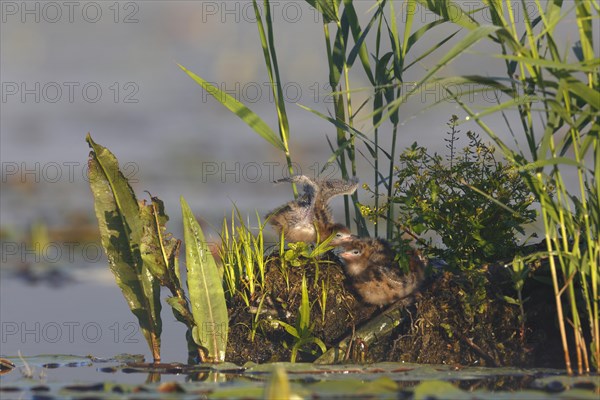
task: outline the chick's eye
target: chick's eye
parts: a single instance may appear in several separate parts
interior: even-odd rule
[[[359,255],[361,254],[360,250],[356,249],[355,249],[350,252],[354,255]]]
[[[336,233],[335,237],[338,238],[342,237],[342,234],[338,232],[339,233]]]

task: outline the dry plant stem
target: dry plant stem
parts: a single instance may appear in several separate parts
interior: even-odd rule
[[[486,353],[483,349],[473,342],[473,340],[467,337],[459,331],[453,328],[453,333],[457,336],[483,358],[493,367],[499,367],[498,362],[490,355]]]

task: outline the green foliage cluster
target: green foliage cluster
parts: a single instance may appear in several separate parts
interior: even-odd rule
[[[291,361],[295,362],[298,351],[314,351],[313,344],[322,352],[327,351],[324,342],[313,334],[315,323],[309,319],[314,304],[319,303],[323,322],[325,315],[329,283],[319,277],[319,269],[323,263],[328,263],[321,257],[332,248],[328,244],[331,238],[315,246],[300,242],[290,243],[285,248],[285,237],[281,238],[278,253],[266,248],[263,233],[266,224],[256,215],[257,228],[251,228],[245,221],[236,207],[229,223],[224,219],[221,231],[221,245],[219,249],[226,297],[231,305],[236,304],[235,299],[241,299],[244,306],[254,314],[250,331],[250,340],[254,341],[257,332],[263,332],[264,324],[271,326],[275,324],[280,325],[291,337]],[[267,264],[278,269],[286,284],[286,289],[290,292],[290,281],[289,277],[291,268],[300,269],[311,268],[314,275],[314,285],[320,287],[321,296],[311,300],[308,293],[306,276],[303,275],[301,287],[301,299],[297,317],[293,324],[265,317],[263,307],[268,295],[273,297],[272,288],[268,286]]]
[[[256,233],[245,223],[238,209],[234,208],[229,225],[225,218],[221,230],[221,244],[219,248],[219,254],[223,270],[226,295],[228,299],[238,296],[242,299],[248,308],[257,291],[262,293],[265,285],[265,275],[266,265],[271,257],[265,257],[266,250],[263,232],[265,225],[257,214],[257,226]]]
[[[456,126],[458,117],[453,115],[449,122],[448,153],[445,158],[437,153],[429,154],[426,148],[415,143],[400,155],[400,166],[395,171],[393,195],[377,207],[361,206],[363,213],[375,223],[388,214],[390,207],[395,207],[396,225],[396,242],[402,241],[402,234],[406,231],[418,236],[433,233],[443,243],[443,247],[432,246],[432,236],[426,242],[422,239],[430,255],[444,259],[450,267],[458,270],[473,269],[485,263],[495,262],[507,258],[512,258],[519,248],[517,233],[524,234],[523,225],[534,221],[537,213],[530,207],[536,199],[517,169],[511,165],[497,160],[494,147],[483,142],[477,134],[470,131],[466,133],[468,145],[459,150],[458,145],[460,132]]]
[[[156,363],[160,361],[160,338],[162,330],[160,286],[167,287],[172,294],[167,300],[176,319],[188,326],[186,335],[190,364],[199,359],[203,361],[224,361],[228,330],[228,317],[220,274],[208,247],[201,228],[184,199],[181,200],[186,248],[186,263],[188,295],[184,291],[179,269],[179,251],[181,242],[165,230],[168,219],[162,200],[152,196],[150,204],[137,200],[131,187],[119,168],[118,160],[108,149],[94,142],[88,133],[87,141],[92,149],[89,157],[90,185],[95,201],[95,209],[99,225],[102,243],[110,264],[111,270],[132,312],[136,316]]]

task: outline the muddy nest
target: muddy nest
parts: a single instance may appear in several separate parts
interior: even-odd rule
[[[312,336],[321,339],[328,348],[336,345],[339,340],[356,326],[371,318],[378,309],[360,303],[346,287],[344,272],[331,256],[323,259],[317,269],[313,263],[304,266],[282,269],[278,258],[274,257],[267,265],[264,290],[255,292],[249,307],[239,296],[229,301],[230,325],[227,360],[239,364],[251,361],[258,363],[290,360],[292,346],[297,342],[278,320],[295,327],[302,298],[302,276],[306,277],[308,293],[311,305],[310,318]],[[296,361],[314,361],[321,353],[317,345],[313,343],[301,347]]]
[[[491,267],[468,275],[458,275],[447,272],[431,276],[412,304],[402,308],[394,328],[386,336],[377,335],[376,341],[364,342],[359,335],[351,336],[363,326],[389,312],[389,308],[382,308],[365,305],[358,300],[348,287],[342,270],[333,256],[319,264],[318,272],[313,263],[305,266],[287,268],[287,278],[274,257],[268,265],[263,291],[256,291],[248,306],[241,298],[235,297],[228,302],[231,316],[227,360],[239,364],[250,362],[290,361],[292,347],[299,342],[279,321],[296,327],[302,295],[302,275],[306,276],[309,300],[312,305],[310,313],[311,336],[321,339],[327,348],[337,347],[342,339],[351,335],[350,350],[342,350],[342,361],[355,362],[399,361],[423,363],[492,366],[563,366],[559,335],[552,317],[553,300],[551,287],[533,282],[525,286],[524,298],[531,298],[526,303],[524,320],[519,307],[506,301],[505,296],[517,298],[509,274],[503,267]],[[315,361],[322,353],[313,341],[300,346],[296,361]]]

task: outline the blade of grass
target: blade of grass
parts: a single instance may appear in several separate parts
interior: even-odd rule
[[[265,21],[267,28],[266,35],[262,18],[258,5],[257,0],[253,0],[253,6],[255,13],[258,31],[263,51],[263,55],[269,78],[271,88],[274,96],[278,121],[280,139],[286,159],[289,175],[293,174],[293,167],[289,147],[289,123],[285,106],[285,99],[283,94],[282,85],[274,42],[273,23],[271,16],[271,8],[269,0],[264,0],[263,3],[265,15]],[[298,195],[296,186],[292,182],[292,187],[295,197]]]
[[[279,150],[286,151],[286,147],[279,137],[273,131],[261,118],[242,103],[233,97],[219,89],[215,86],[179,64],[178,65],[181,69],[206,91],[214,97],[218,101],[241,119],[260,136]]]

